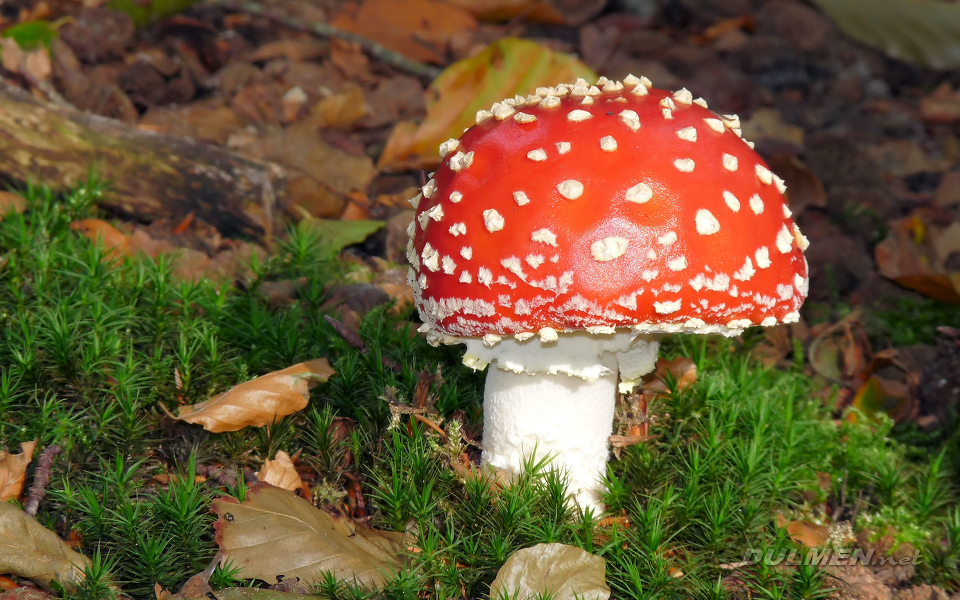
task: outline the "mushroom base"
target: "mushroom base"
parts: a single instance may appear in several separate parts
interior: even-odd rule
[[[601,479],[606,468],[617,394],[617,359],[609,352],[599,359],[609,374],[591,379],[584,379],[563,374],[530,374],[502,370],[492,366],[488,370],[484,398],[484,417],[483,462],[504,471],[511,476],[517,474],[524,463],[524,458],[535,454],[537,459],[551,455],[553,465],[564,470],[568,477],[568,489],[575,497],[581,508],[591,507],[596,515],[604,509],[598,490],[602,489]]]

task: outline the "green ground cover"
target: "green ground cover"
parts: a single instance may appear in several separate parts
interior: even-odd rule
[[[292,228],[273,258],[254,261],[253,278],[244,285],[172,282],[171,259],[108,259],[103,248],[69,228],[71,221],[91,216],[100,188],[92,183],[59,197],[41,188],[28,190],[29,209],[0,221],[0,438],[8,448],[28,439],[63,446],[37,520],[63,536],[78,531],[84,553],[94,559],[84,584],[68,598],[154,597],[154,583],[172,590],[206,567],[216,552],[211,501],[222,494],[243,498],[243,483],[225,489],[192,478],[198,464],[222,464],[229,470],[255,469],[279,450],[301,454],[319,475],[315,496],[329,501],[342,497],[349,482],[358,479],[380,529],[412,532],[409,566],[373,593],[328,579],[315,593],[335,599],[485,597],[497,570],[514,550],[545,541],[575,545],[606,559],[607,582],[616,598],[812,598],[826,597],[833,583],[816,565],[781,568],[757,565],[737,571],[737,585],[730,585],[731,571],[720,566],[741,561],[747,548],[777,552],[798,547],[777,519],[829,522],[823,508],[850,498],[836,519],[850,519],[856,505],[857,527],[915,546],[922,557],[916,579],[955,589],[960,581],[960,512],[956,500],[958,450],[949,435],[919,453],[890,435],[892,423],[832,412],[802,371],[801,356],[792,370],[763,369],[741,340],[687,336],[667,339],[663,355],[691,357],[699,370],[696,384],[680,391],[676,384],[652,408],[651,442],[628,447],[609,465],[605,497],[608,515],[575,514],[565,502],[563,476],[532,459],[525,476],[501,488],[487,478],[463,479],[449,465],[465,448],[414,422],[391,428],[388,387],[404,402],[413,398],[421,371],[435,372],[442,365],[443,382],[430,388],[442,418],[461,410],[468,430],[480,424],[483,375],[459,366],[460,348],[433,348],[409,332],[414,314],[394,315],[384,306],[365,314],[359,332],[368,350],[365,354],[346,343],[320,312],[330,285],[348,269],[307,229]],[[170,419],[163,409],[201,401],[255,376],[318,357],[327,357],[337,374],[313,390],[309,408],[264,427],[217,435]],[[274,310],[258,289],[264,282],[306,278],[294,306]],[[253,585],[228,566],[213,573],[212,586]],[[346,439],[328,435],[334,417],[347,417],[357,426]],[[607,515],[627,517],[630,526],[598,526]],[[155,485],[153,474],[179,472],[167,485]],[[399,372],[384,366],[383,356],[400,364]]]

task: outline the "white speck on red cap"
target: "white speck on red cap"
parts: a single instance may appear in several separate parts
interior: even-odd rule
[[[581,122],[586,120],[592,118],[592,113],[584,110],[577,109],[570,111],[567,115],[567,120],[574,122]]]
[[[519,112],[514,115],[514,120],[519,123],[523,124],[535,122],[538,119],[533,115],[523,112]]]
[[[517,191],[512,194],[515,201],[519,206],[524,206],[530,202],[528,197],[525,192],[521,191]]]
[[[677,131],[676,134],[679,139],[691,142],[697,142],[697,129],[691,126],[688,126]]]
[[[699,235],[711,235],[716,233],[720,230],[720,226],[719,222],[713,214],[708,209],[699,209],[696,213],[695,218],[696,230]]]
[[[548,229],[540,229],[532,233],[531,240],[535,242],[538,242],[557,247],[556,236],[553,232]]]
[[[640,129],[641,125],[637,112],[632,110],[623,110],[619,115],[622,122],[633,131],[636,131]]]
[[[627,189],[625,193],[625,200],[636,203],[641,204],[645,203],[651,199],[653,195],[651,188],[646,184],[641,182]]]
[[[722,194],[724,200],[727,206],[735,213],[739,212],[740,207],[740,203],[734,194],[728,191],[724,191]]]
[[[568,142],[558,142],[555,144],[558,150],[558,153],[562,155],[568,153],[571,148],[571,144]]]
[[[602,262],[610,261],[620,257],[626,252],[629,243],[626,238],[615,236],[610,236],[597,241],[591,244],[591,253],[595,260]]]
[[[754,166],[757,176],[761,182],[768,185],[773,182],[772,176],[772,172],[764,166],[758,164]]]
[[[657,242],[662,245],[669,247],[676,242],[678,237],[675,231],[670,231],[662,235],[657,238]]]
[[[504,226],[504,218],[499,212],[494,209],[487,209],[482,212],[484,223],[487,230],[492,233],[502,230]]]
[[[542,149],[538,149],[532,150],[527,153],[527,158],[536,162],[546,161],[547,157],[546,151]]]
[[[560,195],[569,200],[576,200],[583,194],[584,188],[583,184],[577,180],[569,179],[571,180],[566,180],[557,185],[557,190],[560,194]]]
[[[600,139],[600,146],[603,151],[608,152],[612,152],[616,151],[617,147],[617,141],[611,136],[606,136]]]
[[[693,172],[695,168],[695,162],[691,159],[688,158],[684,159],[679,159],[672,161],[676,169],[682,172]]]
[[[724,122],[719,119],[713,118],[704,118],[703,120],[708,127],[717,133],[723,134],[725,130]]]

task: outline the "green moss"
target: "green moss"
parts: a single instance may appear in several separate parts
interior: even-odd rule
[[[748,343],[690,335],[666,340],[663,355],[692,357],[700,371],[696,385],[658,397],[651,407],[653,441],[626,448],[610,462],[604,490],[610,516],[626,516],[629,524],[597,526],[602,515],[574,513],[567,504],[564,477],[533,456],[523,476],[501,488],[487,477],[462,479],[449,465],[461,450],[458,421],[444,420],[458,411],[468,432],[480,426],[483,375],[460,366],[458,347],[433,348],[408,332],[412,313],[397,316],[383,306],[363,316],[359,331],[366,353],[346,344],[319,311],[330,285],[346,272],[310,229],[294,227],[272,258],[258,257],[246,289],[171,280],[171,259],[108,261],[102,248],[68,228],[72,220],[89,217],[100,188],[92,181],[59,199],[41,187],[28,190],[30,209],[0,221],[0,436],[9,447],[27,439],[64,446],[39,516],[42,523],[79,530],[86,555],[99,557],[79,597],[106,597],[119,591],[135,599],[152,597],[155,582],[173,590],[205,566],[215,552],[209,505],[221,486],[194,480],[198,465],[219,464],[240,483],[223,484],[227,494],[243,498],[242,468],[256,469],[279,450],[298,451],[319,476],[314,496],[330,503],[343,498],[349,481],[359,481],[376,526],[415,534],[411,566],[375,596],[389,598],[485,597],[497,570],[514,550],[541,542],[572,543],[607,559],[607,581],[617,598],[724,598],[741,594],[729,591],[721,564],[740,561],[748,549],[783,551],[795,545],[777,524],[777,514],[812,514],[825,503],[848,519],[856,499],[864,523],[887,525],[937,559],[920,577],[956,587],[960,516],[953,513],[955,466],[932,440],[922,453],[890,438],[890,422],[850,421],[822,406],[799,367],[786,372],[761,368],[749,359]],[[258,375],[324,355],[338,373],[313,391],[308,408],[263,428],[216,435],[166,418],[161,407],[202,400]],[[828,587],[816,567],[788,570],[757,564],[740,572],[745,588],[770,598],[820,598]],[[421,371],[435,373],[442,364],[443,382],[430,388],[449,438],[404,417],[394,428],[388,398],[414,399]],[[264,282],[305,278],[295,304],[285,310],[273,309],[259,291]],[[360,599],[371,594],[328,579],[317,590],[327,598]],[[349,418],[355,426],[344,436],[332,435],[335,417]],[[234,586],[236,571],[223,569],[211,581]],[[156,485],[154,475],[171,476],[170,484]]]

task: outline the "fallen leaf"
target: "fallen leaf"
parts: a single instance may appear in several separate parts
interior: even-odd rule
[[[181,407],[177,418],[189,423],[200,424],[208,431],[216,433],[238,430],[248,426],[261,427],[304,408],[308,402],[310,389],[319,382],[324,382],[335,373],[325,357],[297,364],[282,370],[275,371],[239,385],[202,403]]]
[[[949,82],[944,82],[932,92],[920,99],[919,107],[921,117],[925,120],[935,122],[949,123],[960,121],[960,91],[954,91]]]
[[[896,177],[901,177],[919,173],[946,171],[950,166],[950,161],[945,158],[931,158],[916,141],[908,139],[898,139],[867,146],[863,149],[874,161],[882,171]]]
[[[770,161],[770,168],[783,179],[787,187],[785,195],[789,207],[794,214],[794,219],[809,207],[825,208],[827,204],[825,189],[819,178],[802,162],[797,157],[784,153],[776,153]]]
[[[10,212],[23,213],[27,206],[27,200],[21,195],[13,192],[0,190],[0,216],[9,214]]]
[[[246,156],[278,163],[288,171],[288,195],[290,199],[290,210],[294,205],[304,208],[309,215],[321,217],[339,217],[345,205],[345,194],[355,190],[364,190],[376,174],[373,162],[368,156],[354,156],[330,145],[316,132],[316,125],[311,124],[308,119],[303,119],[285,129],[269,128],[252,137],[232,136],[229,144]]]
[[[876,375],[871,375],[855,394],[852,405],[859,409],[872,420],[878,420],[879,413],[884,413],[897,422],[901,421],[910,415],[913,402],[913,398],[908,385],[902,382],[880,377]]]
[[[378,164],[381,168],[402,169],[430,168],[439,164],[439,144],[449,138],[459,138],[464,129],[474,125],[476,112],[504,99],[534,93],[537,87],[551,87],[563,82],[572,82],[579,76],[595,81],[596,76],[587,66],[572,56],[554,51],[533,41],[514,38],[502,38],[493,43],[476,56],[454,63],[432,82],[425,95],[427,104],[427,116],[415,131],[411,123],[400,121],[392,132]]]
[[[37,440],[21,443],[21,454],[15,454],[9,453],[5,450],[0,450],[0,502],[5,502],[9,500],[19,498],[24,486],[27,466],[32,462],[32,457],[37,444]]]
[[[259,480],[285,490],[292,491],[303,488],[303,481],[298,473],[290,456],[285,451],[278,451],[274,460],[267,459],[256,475]]]
[[[49,46],[53,38],[57,36],[57,30],[70,20],[62,18],[52,22],[41,20],[35,20],[23,22],[9,27],[0,33],[0,37],[14,41],[22,48],[26,50],[38,49]]]
[[[213,594],[217,600],[317,600],[317,595],[303,595],[268,589],[245,587],[239,587],[235,588],[227,588],[214,591]]]
[[[454,36],[475,30],[478,25],[473,16],[465,10],[450,3],[437,0],[364,0],[360,5],[350,4],[336,16],[331,25],[335,27],[374,39],[387,48],[415,60],[436,64],[445,64],[449,42]]]
[[[468,11],[480,20],[491,22],[503,22],[519,17],[528,22],[562,25],[578,25],[585,22],[600,12],[607,5],[607,0],[448,0],[451,4],[459,6]]]
[[[49,52],[46,48],[41,48],[26,50],[13,39],[0,37],[0,64],[5,69],[13,73],[18,73],[29,76],[37,80],[47,80],[52,73],[52,65]]]
[[[342,129],[349,129],[368,114],[369,109],[365,102],[363,91],[359,86],[351,85],[345,92],[328,96],[315,105],[313,109],[313,121],[319,127],[328,127]]]
[[[934,200],[934,205],[945,208],[960,204],[960,172],[954,171],[950,171],[945,173],[937,190]]]
[[[33,586],[20,586],[11,590],[0,593],[0,600],[58,600],[63,597],[60,595],[55,595]]]
[[[610,589],[605,583],[605,559],[573,546],[557,543],[543,543],[514,552],[499,570],[490,587],[490,597],[526,598],[547,593],[555,600],[605,600],[610,597]]]
[[[259,47],[246,59],[250,62],[264,62],[280,58],[284,58],[290,61],[311,61],[325,56],[329,51],[329,43],[308,35],[295,39],[287,39],[270,42]]]
[[[808,360],[816,373],[833,382],[858,387],[867,373],[872,355],[869,340],[860,321],[861,310],[855,309],[836,324],[824,328],[811,341],[808,351]]]
[[[352,220],[346,221],[326,219],[311,219],[302,220],[300,225],[319,234],[323,246],[330,251],[339,252],[347,246],[363,242],[368,237],[386,225],[384,221],[368,220]]]
[[[71,230],[79,231],[90,240],[95,242],[99,241],[108,252],[108,256],[114,254],[119,258],[119,256],[127,253],[129,245],[129,237],[118,230],[110,224],[100,219],[85,219],[72,222],[70,225]]]
[[[140,120],[137,127],[180,137],[189,137],[218,144],[225,144],[232,133],[242,128],[242,123],[232,108],[224,105],[222,100],[218,98],[212,100],[193,103],[183,106],[150,107]]]
[[[670,360],[661,358],[657,360],[655,371],[643,377],[642,392],[653,394],[661,393],[663,394],[670,393],[666,381],[675,381],[677,391],[683,390],[693,385],[697,380],[697,368],[691,359],[686,357],[678,357]]]
[[[778,527],[785,527],[793,540],[809,548],[823,547],[829,538],[830,531],[828,527],[804,520],[802,521],[794,520],[788,522],[784,516],[778,514],[776,518]]]
[[[956,257],[960,256],[960,220],[944,224],[945,219],[929,209],[919,209],[910,216],[889,223],[888,237],[875,247],[875,258],[882,275],[931,298],[950,303],[960,304],[960,271],[955,267]]]
[[[866,2],[859,0],[813,0],[815,4],[847,35],[860,42],[883,51],[890,57],[938,69],[952,69],[960,66],[960,6],[954,3],[931,0],[873,0]]]
[[[83,578],[83,569],[91,564],[87,558],[73,550],[52,531],[48,530],[13,504],[0,501],[0,572],[29,579],[45,590],[52,591],[51,583],[56,582],[71,592]]]
[[[339,581],[356,581],[365,586],[378,587],[384,583],[387,574],[403,566],[399,554],[403,547],[404,534],[374,530],[331,515],[290,492],[258,483],[247,495],[243,504],[229,497],[214,501],[213,507],[218,517],[215,527],[223,565],[230,560],[239,570],[239,578],[254,578],[274,583],[280,575],[285,578],[299,577],[305,584],[321,581],[325,572],[334,572]]]
[[[775,109],[759,108],[746,120],[742,121],[742,133],[744,138],[753,141],[768,139],[780,141],[802,146],[804,139],[804,132],[802,128],[788,123],[784,123],[782,113]]]

